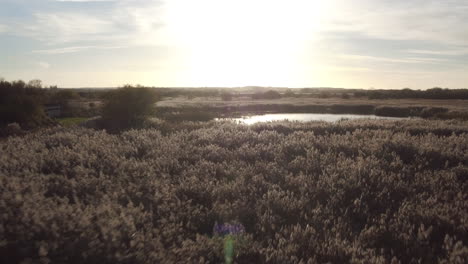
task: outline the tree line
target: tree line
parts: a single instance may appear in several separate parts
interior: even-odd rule
[[[40,80],[32,80],[27,83],[21,80],[8,82],[0,78],[0,128],[7,126],[9,124],[15,123],[23,129],[31,129],[58,124],[46,114],[46,105],[54,105],[60,108],[62,117],[87,116],[102,116],[100,124],[103,128],[118,129],[140,126],[148,116],[154,113],[154,104],[158,98],[156,90],[139,86],[134,87],[129,85],[116,89],[92,92],[83,92],[87,98],[82,98],[83,91],[79,93],[73,89],[58,89],[56,86],[47,88],[43,87]],[[91,102],[88,107],[77,107],[70,104],[71,100],[89,99],[90,98],[97,99],[103,102],[101,107],[97,107]],[[99,94],[99,97],[88,95],[93,93]]]
[[[435,87],[430,89],[424,90],[414,90],[407,88],[400,90],[364,90],[353,92],[356,97],[366,96],[370,99],[459,99],[468,100],[468,89],[451,89],[445,88]]]

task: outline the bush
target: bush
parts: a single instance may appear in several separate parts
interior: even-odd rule
[[[21,127],[18,123],[11,123],[1,128],[0,129],[0,137],[5,137],[12,136],[21,135],[25,134],[25,130],[24,132]]]
[[[421,117],[426,118],[436,117],[439,115],[444,114],[448,112],[448,110],[447,108],[437,107],[425,107],[421,112]]]
[[[126,86],[110,92],[105,96],[105,102],[102,111],[103,116],[102,116],[105,127],[112,130],[116,129],[117,130],[141,126],[147,118],[155,112],[154,104],[157,100],[157,94],[149,88]]]

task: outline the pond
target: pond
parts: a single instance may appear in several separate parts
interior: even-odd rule
[[[309,121],[318,121],[335,122],[344,119],[375,119],[396,120],[400,120],[409,119],[411,118],[389,117],[370,115],[343,114],[328,114],[306,113],[279,113],[277,114],[268,114],[258,115],[244,116],[240,118],[218,118],[215,120],[231,120],[239,123],[251,125],[260,122],[266,122],[287,120],[292,121],[306,122]]]

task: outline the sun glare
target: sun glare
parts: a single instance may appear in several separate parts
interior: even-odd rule
[[[303,54],[307,41],[313,38],[314,34],[320,27],[320,18],[325,12],[323,1],[285,1],[263,0],[252,1],[242,0],[231,1],[217,0],[203,0],[201,1],[175,1],[168,5],[168,26],[176,44],[188,50],[189,56],[187,63],[189,71],[185,77],[187,83],[206,86],[242,86],[246,85],[287,86],[297,80],[296,72],[301,72],[300,58]]]

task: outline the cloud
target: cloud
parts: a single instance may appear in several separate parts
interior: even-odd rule
[[[51,65],[49,63],[45,62],[37,62],[37,65],[41,68],[45,69],[49,69]]]
[[[99,39],[114,31],[113,28],[112,23],[104,19],[80,13],[64,13],[38,13],[34,15],[35,23],[31,25],[27,25],[23,28],[25,34],[45,42],[52,43],[62,43],[78,41],[85,39],[94,40]]]
[[[118,0],[56,0],[54,1],[61,2],[113,2]]]
[[[159,44],[165,42],[167,38],[159,33],[164,24],[163,17],[162,3],[159,1],[122,0],[118,1],[63,0],[54,2],[73,2],[107,2],[110,4],[100,5],[79,5],[71,7],[64,5],[54,5],[49,2],[45,2],[43,7],[28,8],[30,13],[28,18],[18,18],[13,21],[9,21],[9,24],[14,25],[16,35],[32,38],[49,45],[53,45],[69,43],[81,43],[105,45],[111,43],[122,43],[136,45],[144,45]]]
[[[52,49],[38,50],[31,51],[34,53],[45,54],[59,54],[74,53],[86,50],[93,49],[105,50],[108,49],[118,49],[123,47],[115,46],[76,46],[72,47],[68,47]]]
[[[118,3],[111,15],[111,19],[113,20],[116,27],[122,28],[126,28],[125,37],[128,43],[135,45],[149,45],[164,44],[169,42],[168,34],[164,30],[166,21],[164,21],[165,15],[164,2],[152,0],[145,1],[134,0],[136,1],[123,1]]]
[[[453,56],[464,55],[468,55],[468,48],[463,48],[465,49],[458,49],[438,50],[407,50],[408,53],[422,54],[433,55],[438,55]]]
[[[403,0],[382,1],[356,0],[351,2],[342,0],[330,0],[335,2],[336,10],[327,18],[325,30],[331,31],[358,32],[374,38],[401,40],[420,40],[451,44],[466,44],[468,41],[468,27],[462,26],[468,24],[468,18],[466,14],[468,11],[468,4],[462,0],[448,0],[444,1],[424,0],[402,1]]]
[[[66,4],[67,3],[71,3],[69,4],[76,3],[102,3],[111,2],[115,2],[120,1],[118,0],[55,0],[55,2],[58,2]],[[121,1],[123,0],[120,0]]]
[[[8,30],[8,26],[0,24],[0,33],[7,32]]]
[[[326,67],[321,67],[322,69],[332,71],[336,71],[353,72],[371,72],[376,70],[374,70],[369,68],[363,67],[347,67],[329,66],[324,66]]]
[[[386,57],[370,56],[362,55],[346,54],[342,54],[344,55],[340,55],[334,56],[341,59],[353,60],[366,61],[376,61],[390,63],[445,63],[448,61],[443,59],[429,58],[410,57],[408,58],[390,58]]]

